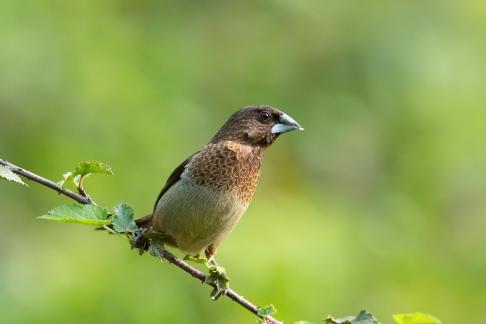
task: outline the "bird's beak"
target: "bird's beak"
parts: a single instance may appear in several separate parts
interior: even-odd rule
[[[273,134],[279,134],[295,130],[304,130],[295,120],[286,114],[282,114],[279,118],[279,122],[274,125],[271,130]]]

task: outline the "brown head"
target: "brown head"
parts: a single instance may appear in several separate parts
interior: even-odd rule
[[[277,139],[280,134],[294,130],[303,130],[303,128],[293,119],[281,111],[273,107],[265,105],[256,105],[247,107],[234,113],[218,132],[210,142],[215,143],[222,141],[234,141],[254,146],[267,147],[273,143]]]

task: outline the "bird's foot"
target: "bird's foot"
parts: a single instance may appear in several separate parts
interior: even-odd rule
[[[212,284],[215,287],[211,293],[211,299],[215,301],[228,292],[229,288],[229,282],[230,280],[226,273],[225,269],[217,264],[213,258],[207,262],[206,265],[208,267],[209,273],[206,279],[206,283]]]
[[[141,255],[148,249],[150,245],[150,240],[144,236],[148,233],[149,229],[147,228],[138,228],[134,233],[131,242],[131,248],[134,249],[139,249],[139,254]]]

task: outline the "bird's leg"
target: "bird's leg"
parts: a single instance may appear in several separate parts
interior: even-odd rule
[[[208,262],[213,265],[217,267],[219,266],[215,259],[216,251],[217,251],[216,247],[212,244],[205,249],[205,254]]]
[[[226,294],[229,288],[229,279],[227,275],[226,276],[226,271],[223,267],[219,266],[214,257],[216,253],[216,248],[214,245],[210,245],[205,251],[205,253],[207,260],[206,265],[210,274],[207,277],[206,282],[213,284],[214,288],[211,294],[212,300],[216,300],[223,295]]]

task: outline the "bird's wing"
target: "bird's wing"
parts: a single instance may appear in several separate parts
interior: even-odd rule
[[[185,169],[187,165],[191,160],[194,155],[198,153],[198,152],[192,155],[180,164],[172,173],[167,180],[165,185],[158,196],[154,208],[154,212],[160,198],[176,183],[180,180],[181,176]],[[141,218],[135,220],[137,226],[142,227],[146,227],[150,226],[153,217],[153,213],[145,216]]]
[[[167,180],[166,184],[165,185],[162,189],[156,200],[154,207],[154,211],[161,197],[176,183],[180,180],[181,176],[189,162],[190,162],[192,158],[196,153],[189,157],[178,166],[172,173]]]

